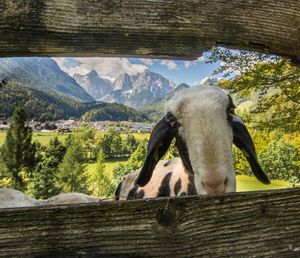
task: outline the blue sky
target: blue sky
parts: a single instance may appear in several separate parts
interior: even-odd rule
[[[160,74],[176,83],[176,84],[185,83],[192,86],[198,84],[207,77],[221,77],[221,75],[212,75],[212,73],[220,64],[220,62],[209,64],[206,63],[208,53],[204,53],[204,55],[193,61],[192,61],[149,59],[135,58],[102,58],[98,57],[90,58],[79,58],[75,57],[57,58],[53,58],[63,70],[72,76],[76,73],[82,74],[86,74],[92,70],[96,70],[101,77],[108,79],[112,81],[118,76],[123,73],[134,74],[142,72],[146,69]]]

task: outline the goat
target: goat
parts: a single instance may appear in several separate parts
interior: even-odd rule
[[[68,204],[85,203],[96,202],[100,201],[100,198],[95,197],[80,193],[64,193],[52,197],[48,199],[41,201],[41,204],[57,205],[64,204]]]
[[[146,158],[141,169],[124,177],[119,184],[115,192],[115,199],[146,198],[162,196],[160,189],[168,187],[169,191],[164,192],[164,196],[179,196],[183,191],[175,191],[176,183],[187,189],[189,185],[193,185],[194,189],[190,191],[185,190],[185,194],[208,194],[212,195],[236,191],[236,179],[233,165],[232,142],[242,151],[250,165],[253,173],[259,181],[265,184],[271,183],[258,162],[254,146],[251,136],[240,118],[234,112],[235,107],[231,97],[226,91],[219,87],[205,86],[198,86],[180,92],[171,99],[168,105],[166,115],[156,124],[151,133],[148,145]],[[164,165],[159,161],[167,151],[173,139],[175,139],[181,161],[172,161]]]
[[[73,204],[80,203],[87,203],[96,202],[100,201],[100,198],[91,196],[85,194],[79,193],[65,193],[57,195],[45,200],[37,200],[33,198],[26,195],[20,191],[12,189],[6,188],[0,188],[0,208],[26,207],[32,206],[49,205]]]
[[[39,205],[39,201],[26,195],[20,191],[12,189],[6,188],[1,188],[0,191],[0,208],[5,208],[22,207],[35,206]]]

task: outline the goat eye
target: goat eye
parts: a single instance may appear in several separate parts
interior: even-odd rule
[[[169,121],[172,127],[173,126],[174,126],[176,122],[176,118],[172,115],[174,114],[172,114],[171,113],[167,115],[167,121]]]
[[[229,111],[230,114],[235,115],[235,109],[234,108],[230,108]]]

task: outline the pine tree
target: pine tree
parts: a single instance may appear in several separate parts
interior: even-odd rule
[[[90,182],[93,189],[93,193],[97,196],[104,197],[108,197],[112,195],[114,190],[114,186],[112,183],[112,177],[109,172],[105,170],[105,166],[104,161],[105,163],[105,157],[104,155],[101,151],[100,153],[97,160],[97,165],[96,170],[91,173]]]
[[[63,192],[81,192],[88,193],[87,186],[87,177],[85,173],[86,169],[86,165],[84,163],[84,156],[81,145],[77,141],[77,140],[72,137],[71,143],[67,150],[67,151],[59,168],[60,171],[58,181],[61,188]]]
[[[52,139],[51,138],[49,145],[49,146],[46,151],[47,156],[54,158],[56,163],[55,162],[54,166],[58,167],[58,166],[62,161],[66,152],[66,147],[59,141],[57,137],[56,137]]]
[[[57,185],[57,177],[56,179],[57,170],[56,159],[52,157],[45,157],[37,166],[34,172],[29,184],[27,193],[38,199],[46,199],[51,197],[60,193],[60,189]]]
[[[59,170],[59,165],[62,161],[66,151],[66,147],[59,141],[57,137],[50,140],[49,147],[42,151],[40,155],[40,160],[33,173],[29,184],[27,193],[38,199],[46,199],[51,197],[60,193],[60,189],[57,184],[57,178]]]
[[[14,113],[11,121],[10,126],[7,132],[5,142],[1,150],[1,156],[2,162],[6,176],[11,179],[12,184],[11,186],[19,190],[23,191],[26,187],[24,179],[27,175],[27,178],[33,170],[35,165],[35,158],[36,148],[34,143],[32,143],[32,130],[28,127],[26,123],[27,117],[25,110],[21,107],[17,107]],[[26,173],[22,175],[22,172],[28,172]]]

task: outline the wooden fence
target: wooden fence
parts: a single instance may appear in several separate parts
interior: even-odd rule
[[[294,257],[300,257],[300,188],[280,190],[230,194],[214,197],[199,196],[154,199],[131,201],[112,201],[89,204],[6,209],[0,210],[0,257],[149,257]]]
[[[6,209],[0,210],[0,257],[191,257],[201,256],[212,257],[300,257],[300,188],[282,190],[230,194],[214,197],[198,196],[151,200],[108,202],[89,204]],[[189,59],[194,59],[200,56],[202,52],[216,45],[229,46],[235,48],[261,51],[288,56],[298,65],[300,56],[300,0],[234,0],[230,1],[216,0],[89,0],[0,0],[0,56],[126,56]]]

